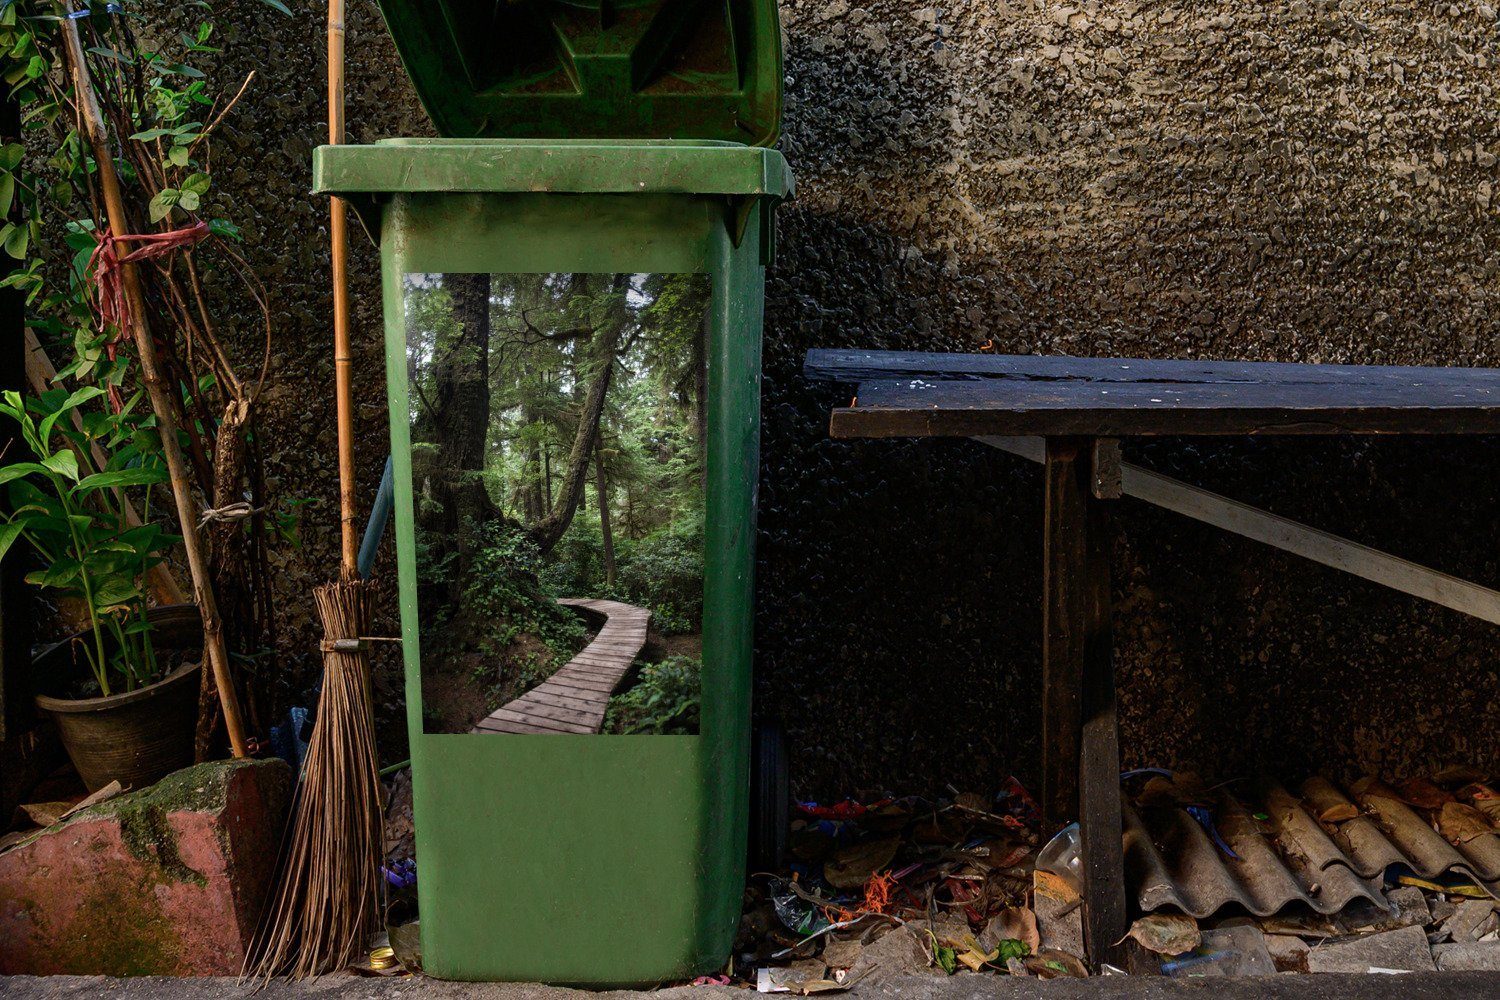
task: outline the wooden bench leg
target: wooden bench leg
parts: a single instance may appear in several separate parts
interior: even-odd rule
[[[1107,501],[1086,500],[1088,537],[1087,550],[1089,588],[1084,656],[1080,775],[1080,827],[1083,865],[1085,943],[1091,962],[1120,964],[1123,949],[1117,945],[1126,931],[1127,904],[1124,877],[1120,759],[1112,641],[1111,584]]]
[[[1046,454],[1046,501],[1044,591],[1044,821],[1049,834],[1076,815],[1080,824],[1084,880],[1082,888],[1085,944],[1091,964],[1113,960],[1126,927],[1117,719],[1113,672],[1107,506],[1093,497],[1092,441],[1048,438]]]
[[[1043,777],[1042,788],[1043,836],[1048,837],[1078,816],[1081,744],[1085,600],[1087,461],[1079,439],[1047,438],[1045,458],[1043,693]]]

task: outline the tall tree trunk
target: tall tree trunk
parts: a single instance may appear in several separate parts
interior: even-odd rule
[[[616,565],[613,538],[611,526],[606,476],[602,448],[602,431],[596,440],[594,451],[596,496],[598,504],[602,541],[602,549],[606,588],[613,587],[616,577]]]
[[[482,481],[490,413],[489,355],[490,337],[489,278],[487,274],[445,274],[442,282],[451,294],[458,330],[448,343],[436,343],[433,361],[437,455],[433,471],[433,492],[442,513],[432,537],[443,540],[442,547],[457,554],[458,562],[450,584],[450,598],[457,600],[470,560],[480,544],[479,530],[499,516]]]
[[[576,430],[557,496],[547,517],[531,528],[531,535],[543,554],[548,553],[562,537],[571,523],[586,482],[593,448],[616,360],[616,353],[626,318],[624,305],[625,275],[616,275],[613,286],[613,298],[604,321],[596,327],[590,339],[591,359],[596,371],[583,400]]]
[[[521,481],[519,488],[523,518],[526,524],[533,524],[541,520],[547,512],[544,502],[544,478],[546,467],[542,443],[533,440],[526,444]],[[531,428],[539,420],[535,410],[528,401],[522,405],[521,424],[523,428]]]

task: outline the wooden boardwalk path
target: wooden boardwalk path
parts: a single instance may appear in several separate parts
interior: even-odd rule
[[[645,644],[650,610],[612,600],[564,598],[557,601],[559,605],[587,609],[607,618],[594,640],[563,667],[539,685],[490,714],[475,726],[474,733],[579,734],[599,733],[603,725],[607,703]]]

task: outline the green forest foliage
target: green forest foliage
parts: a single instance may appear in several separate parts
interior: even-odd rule
[[[488,325],[464,318],[457,275],[413,275],[407,281],[406,310],[420,573],[424,594],[424,634],[453,621],[466,625],[450,641],[510,674],[499,687],[509,697],[572,656],[582,631],[564,626],[578,620],[552,602],[555,597],[608,597],[647,607],[660,635],[690,635],[701,631],[703,607],[703,477],[706,376],[704,329],[710,286],[703,275],[501,274],[488,276]],[[611,715],[632,731],[676,731],[688,715],[696,727],[696,693],[690,713],[679,704],[684,691],[697,691],[698,663],[686,657],[647,667],[630,708]],[[483,525],[460,522],[451,533],[421,527],[443,523],[441,506],[456,503],[455,480],[480,481],[489,512]],[[483,421],[483,458],[456,476],[443,466],[464,450],[454,440]],[[536,637],[552,652],[553,664],[509,663],[523,633]],[[589,424],[588,398],[603,377],[608,379],[596,425]],[[544,525],[570,516],[560,536],[548,537]],[[487,400],[476,404],[473,379],[481,374]],[[454,419],[454,397],[465,395],[464,419]]]

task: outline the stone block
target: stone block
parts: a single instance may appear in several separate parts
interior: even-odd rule
[[[290,798],[291,772],[282,761],[215,761],[184,769],[143,790],[123,795],[82,811],[0,853],[0,974],[168,975],[173,976],[238,975],[267,895]]]

